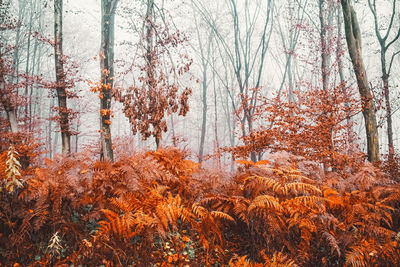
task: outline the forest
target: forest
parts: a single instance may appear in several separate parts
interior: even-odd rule
[[[156,266],[353,266],[400,266],[400,0],[56,0],[0,0],[0,266],[63,266],[67,267]]]

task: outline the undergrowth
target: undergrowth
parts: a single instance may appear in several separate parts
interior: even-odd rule
[[[84,156],[74,156],[45,161],[43,167],[20,169],[17,152],[4,151],[0,158],[2,164],[0,202],[0,266],[215,266],[379,266],[400,265],[400,218],[399,214],[400,194],[399,185],[369,163],[347,171],[346,175],[332,171],[319,176],[318,164],[312,165],[298,157],[285,156],[285,160],[280,161],[279,153],[273,160],[256,162],[238,161],[238,170],[233,174],[207,170],[187,159],[186,153],[173,147],[122,158],[119,162],[95,162]]]

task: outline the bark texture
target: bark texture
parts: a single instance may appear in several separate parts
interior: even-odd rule
[[[55,43],[54,47],[55,51],[55,59],[56,81],[57,86],[56,89],[58,100],[58,105],[60,120],[60,124],[62,143],[62,153],[65,155],[71,153],[70,137],[68,112],[67,103],[67,95],[66,88],[64,67],[63,54],[63,41],[62,18],[63,0],[54,0],[54,31]]]
[[[346,38],[348,49],[357,81],[359,91],[361,96],[362,106],[362,112],[364,116],[367,140],[368,160],[371,162],[379,161],[379,138],[375,111],[375,107],[364,64],[362,54],[361,34],[355,11],[349,0],[342,0],[341,2],[344,20]]]
[[[101,157],[104,160],[108,160],[112,161],[114,160],[112,144],[111,129],[111,101],[113,84],[114,74],[114,31],[115,11],[119,0],[101,0],[101,38],[100,59],[101,81],[103,85],[102,88],[100,104],[101,128],[101,148],[102,146]]]

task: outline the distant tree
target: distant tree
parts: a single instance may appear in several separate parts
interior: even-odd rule
[[[196,11],[197,10],[193,9],[194,20],[196,29],[197,40],[198,44],[200,60],[201,64],[200,64],[202,72],[201,82],[200,84],[202,104],[202,117],[201,132],[199,148],[199,161],[201,162],[203,159],[205,138],[206,136],[207,120],[207,116],[208,102],[207,104],[208,96],[208,87],[209,83],[208,76],[208,71],[211,59],[212,46],[214,37],[213,29],[208,29],[206,33],[208,38],[204,38],[201,34],[201,21],[199,22],[196,15]]]
[[[69,128],[69,113],[67,105],[67,95],[65,74],[64,67],[63,40],[63,0],[54,0],[54,50],[56,77],[56,89],[58,100],[58,110],[60,118],[59,120],[61,132],[62,142],[62,152],[65,156],[71,152],[70,137],[71,136]]]
[[[372,162],[379,161],[379,140],[374,101],[369,85],[362,54],[361,33],[355,11],[349,0],[342,0],[341,2],[344,20],[346,37],[348,49],[357,81],[360,94],[361,95],[362,111],[364,117],[367,141],[368,160]]]
[[[382,25],[379,20],[377,13],[376,0],[368,0],[368,4],[374,18],[374,24],[375,34],[380,46],[380,55],[383,89],[386,111],[387,132],[389,152],[389,159],[393,161],[394,155],[393,130],[392,119],[391,105],[390,98],[390,94],[389,75],[390,77],[394,57],[400,53],[400,50],[392,54],[388,63],[387,59],[387,54],[390,47],[399,39],[400,35],[400,26],[398,26],[397,32],[395,32],[391,39],[389,38],[391,33],[394,29],[394,21],[397,20],[396,15],[396,6],[399,2],[396,0],[392,0],[392,10],[388,24],[388,25],[382,34]]]
[[[272,34],[274,18],[274,0],[265,1],[264,7],[261,1],[252,1],[255,6],[254,12],[251,16],[251,10],[250,1],[244,1],[228,0],[227,4],[232,21],[233,27],[233,38],[231,39],[223,34],[216,21],[211,15],[207,7],[200,1],[194,1],[198,9],[202,14],[204,19],[213,30],[218,41],[228,59],[227,63],[234,73],[236,84],[239,90],[239,104],[234,98],[236,97],[230,90],[229,86],[225,86],[228,91],[234,111],[241,125],[242,137],[246,137],[253,129],[253,117],[257,104],[257,98],[260,90],[265,60]],[[256,23],[260,17],[262,13],[262,26],[260,34],[255,34],[256,28]],[[257,156],[253,151],[250,156],[253,162],[257,161]],[[241,20],[240,10],[244,11],[244,20]]]
[[[134,81],[133,85],[125,90],[120,90],[116,92],[115,96],[123,105],[123,111],[130,122],[133,134],[140,132],[144,140],[153,135],[158,149],[162,138],[162,132],[167,132],[166,116],[172,113],[177,113],[184,117],[189,109],[188,102],[188,98],[191,93],[191,88],[187,87],[183,88],[179,80],[183,75],[189,71],[192,61],[186,54],[179,51],[187,40],[186,36],[178,30],[174,31],[170,30],[163,14],[156,14],[155,9],[155,4],[153,0],[147,0],[146,5],[146,12],[144,18],[144,25],[142,33],[142,39],[144,42],[140,44],[143,52],[140,56],[141,60],[134,64],[140,74]],[[158,16],[162,18],[162,23],[155,22]]]
[[[299,38],[303,30],[301,26],[304,24],[305,16],[306,12],[304,7],[308,5],[308,0],[302,1],[298,1],[295,4],[292,0],[287,0],[286,3],[288,12],[287,16],[277,16],[276,20],[276,24],[283,48],[285,52],[285,62],[284,71],[281,83],[279,89],[280,93],[283,89],[284,85],[287,83],[288,92],[288,96],[290,101],[294,101],[294,95],[295,73],[294,69],[295,65],[293,62],[296,58],[296,49],[299,43]],[[287,22],[286,28],[284,27],[285,23],[282,22],[282,20]]]

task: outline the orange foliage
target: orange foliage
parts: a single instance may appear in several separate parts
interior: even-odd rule
[[[387,178],[381,171],[369,164],[357,168],[345,179],[340,179],[340,174],[332,172],[332,177],[339,177],[333,185],[331,175],[316,179],[305,176],[302,171],[307,166],[294,156],[280,156],[255,163],[239,160],[239,169],[232,179],[210,181],[211,174],[186,158],[188,154],[172,147],[123,158],[117,162],[93,162],[84,155],[45,161],[45,166],[36,168],[33,173],[21,173],[26,184],[12,193],[0,192],[0,244],[4,249],[0,251],[0,262],[9,267],[17,262],[22,266],[54,265],[117,266],[215,266],[384,266],[389,262],[394,265],[400,265],[399,233],[400,229],[400,187]]]
[[[143,60],[141,64],[135,63],[135,68],[139,73],[138,78],[134,81],[133,85],[125,89],[117,89],[113,92],[116,100],[122,103],[124,115],[128,118],[133,134],[137,134],[139,132],[144,140],[152,136],[156,139],[158,149],[158,143],[162,138],[162,133],[167,131],[167,126],[166,117],[176,112],[179,116],[186,116],[189,109],[188,97],[192,94],[192,89],[188,87],[183,88],[179,80],[183,78],[185,74],[189,72],[192,62],[188,55],[182,53],[184,47],[187,39],[184,33],[177,30],[173,32],[164,25],[161,25],[150,16],[146,18],[147,27],[151,28],[143,38],[152,44],[144,49],[145,51],[141,56]],[[162,58],[166,55],[171,58],[171,62],[167,62]],[[176,59],[172,59],[171,55],[175,55]]]
[[[353,163],[357,156],[358,150],[354,145],[354,134],[351,129],[352,124],[351,117],[359,111],[359,104],[353,98],[353,97],[343,93],[343,88],[347,85],[343,84],[339,86],[326,91],[314,88],[305,92],[296,91],[297,100],[292,102],[285,98],[279,96],[269,101],[265,99],[259,100],[265,104],[259,106],[255,114],[258,116],[258,121],[262,126],[258,129],[250,133],[250,135],[243,140],[244,145],[234,148],[225,149],[232,152],[238,156],[247,157],[250,152],[255,151],[260,153],[268,151],[272,152],[281,151],[287,151],[295,155],[302,156],[308,159],[324,163],[326,167],[342,168]]]

